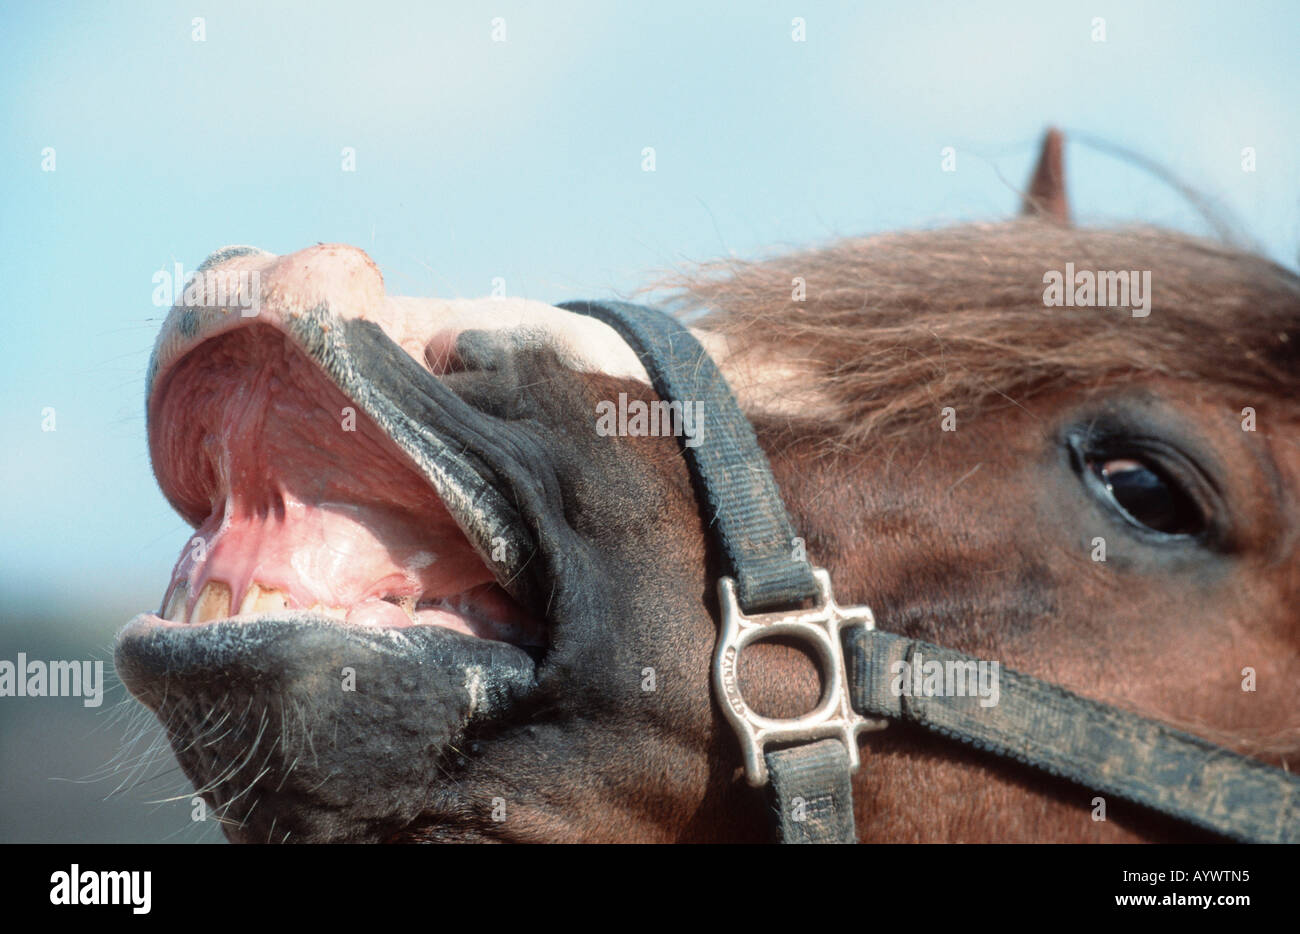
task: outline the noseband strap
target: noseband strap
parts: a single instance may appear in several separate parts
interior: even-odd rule
[[[738,731],[750,784],[771,786],[781,842],[855,842],[851,776],[860,761],[856,733],[883,725],[867,717],[911,722],[941,735],[1243,842],[1300,842],[1300,777],[1162,724],[1079,696],[1056,685],[1002,669],[998,703],[985,707],[977,695],[917,696],[897,688],[899,666],[925,659],[960,666],[980,663],[970,656],[875,629],[870,609],[837,607],[824,571],[814,570],[802,555],[766,459],[752,429],[711,358],[685,326],[662,312],[622,302],[572,302],[558,307],[596,318],[613,327],[637,352],[661,398],[670,402],[703,402],[707,420],[702,444],[684,449],[710,529],[725,555],[730,575],[719,582],[722,624],[715,664],[717,702]],[[779,635],[804,639],[821,655],[824,695],[815,710],[793,721],[768,720],[750,709],[739,692],[739,653],[754,640]]]

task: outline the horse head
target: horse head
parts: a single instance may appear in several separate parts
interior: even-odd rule
[[[210,256],[165,321],[149,369],[149,448],[161,491],[193,528],[157,613],[140,615],[119,634],[116,664],[131,692],[159,716],[183,768],[234,840],[744,841],[766,839],[768,803],[745,782],[737,740],[709,688],[720,608],[716,582],[728,571],[683,453],[711,441],[710,411],[663,404],[640,358],[606,322],[513,297],[458,301],[388,296],[378,267],[354,247],[321,244],[284,257],[240,246]],[[667,283],[754,429],[797,534],[788,545],[828,570],[840,604],[870,604],[878,629],[955,648],[1278,766],[1295,760],[1300,669],[1300,434],[1300,280],[1267,260],[1227,246],[1152,228],[1088,229],[1069,225],[1058,137],[1050,136],[1018,220],[848,240],[771,260],[706,264]],[[853,785],[861,841],[1118,841],[1179,838],[1200,832],[1118,802],[1097,821],[1094,792],[900,722],[864,735]],[[769,717],[797,717],[821,697],[819,661],[797,642],[775,637],[752,646],[738,672],[746,702]]]

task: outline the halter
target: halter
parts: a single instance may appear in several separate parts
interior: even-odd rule
[[[859,766],[858,733],[899,721],[916,723],[935,733],[1242,842],[1300,842],[1300,778],[1168,726],[1080,696],[1051,683],[1003,668],[997,705],[985,707],[973,696],[913,696],[890,689],[899,663],[928,660],[965,665],[980,662],[973,656],[875,629],[870,608],[837,606],[827,572],[812,567],[802,553],[768,464],[752,428],[712,359],[686,327],[663,312],[622,302],[570,302],[558,307],[601,320],[618,331],[641,359],[658,394],[667,401],[704,404],[710,417],[703,444],[682,447],[711,532],[722,550],[729,574],[720,578],[721,626],[713,672],[717,701],[739,737],[747,779],[754,787],[770,786],[780,842],[856,842],[851,777]],[[770,719],[757,714],[744,699],[737,679],[742,653],[751,643],[780,636],[802,640],[819,655],[823,682],[821,698],[814,710],[794,719]]]

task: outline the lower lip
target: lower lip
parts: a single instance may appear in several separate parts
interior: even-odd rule
[[[158,615],[148,617],[169,628],[194,628],[217,622],[249,623],[260,619],[307,618],[337,625],[394,630],[430,626],[446,629],[481,639],[503,642],[519,646],[542,647],[546,642],[543,627],[531,619],[521,618],[519,610],[508,598],[491,586],[478,586],[461,599],[473,612],[462,612],[457,608],[442,606],[417,607],[414,620],[400,605],[378,598],[368,598],[344,613],[340,610],[335,613],[288,608],[276,612],[241,614],[198,622],[177,622]]]
[[[413,633],[423,630],[438,630],[456,633],[457,637],[467,637],[475,643],[497,643],[522,652],[529,657],[534,665],[541,663],[546,653],[546,646],[532,642],[528,633],[509,632],[501,634],[483,632],[484,624],[468,620],[448,611],[420,611],[435,613],[446,620],[445,624],[422,622],[413,623],[403,614],[403,622],[394,625],[370,624],[351,625],[348,621],[315,611],[285,609],[280,613],[243,616],[194,624],[173,621],[156,614],[146,613],[138,615],[128,627],[138,636],[149,630],[197,634],[200,630],[232,623],[241,627],[263,623],[298,625],[325,625],[339,629],[341,633],[350,631],[356,634]],[[512,636],[505,639],[499,635]]]

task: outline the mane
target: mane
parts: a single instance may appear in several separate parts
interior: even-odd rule
[[[811,393],[826,402],[816,414],[846,442],[933,426],[943,406],[953,406],[965,414],[1024,404],[1042,392],[1164,377],[1204,384],[1236,407],[1300,395],[1300,278],[1267,259],[1227,246],[1155,228],[1077,229],[1034,217],[1011,222],[847,239],[826,248],[757,261],[724,260],[701,265],[660,283],[678,310],[701,309],[707,313],[694,324],[724,335],[734,364],[783,365],[797,370]],[[1134,317],[1126,307],[1046,307],[1044,273],[1064,269],[1068,261],[1078,270],[1151,272],[1151,305],[1148,317]],[[793,296],[799,279],[805,284],[802,301]]]

